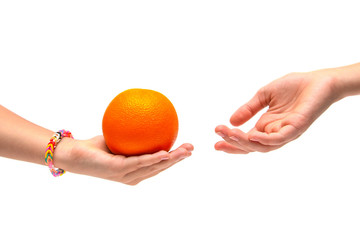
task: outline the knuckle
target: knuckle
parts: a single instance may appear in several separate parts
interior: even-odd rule
[[[248,104],[250,103],[246,103],[244,106],[244,107],[246,110],[247,111],[251,114],[254,115],[254,113],[253,108]]]

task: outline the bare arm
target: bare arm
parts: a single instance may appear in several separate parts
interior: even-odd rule
[[[0,128],[0,155],[9,158],[45,165],[44,160],[44,156],[45,148],[51,137],[53,133],[49,130],[32,123],[15,114],[4,107],[0,104],[0,117],[1,121]]]

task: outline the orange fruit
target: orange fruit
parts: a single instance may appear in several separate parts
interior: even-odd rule
[[[173,105],[167,97],[156,91],[145,89],[129,89],[117,95],[109,104],[104,114],[102,124],[102,129],[106,144],[112,153],[128,156],[156,153],[161,150],[169,151],[175,142],[178,132],[178,119],[176,111]]]

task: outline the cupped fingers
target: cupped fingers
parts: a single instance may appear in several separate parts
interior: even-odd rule
[[[256,130],[252,130],[249,135],[249,139],[254,142],[257,142],[264,145],[273,146],[281,146],[295,139],[300,135],[298,129],[291,125],[286,125],[284,126],[283,126],[275,132],[265,133],[267,132],[261,132]]]
[[[234,145],[227,143],[229,142],[224,141],[220,141],[215,144],[215,149],[219,151],[221,151],[232,154],[247,154],[250,153],[234,146]]]
[[[187,150],[187,151],[192,152],[194,149],[193,145],[189,143],[185,143],[183,144],[179,147],[176,149],[183,148]]]
[[[168,152],[164,151],[159,151],[159,152],[152,154],[147,154],[138,156],[134,156],[124,159],[125,163],[124,170],[125,168],[127,173],[132,172],[142,168],[156,164],[162,161],[170,159],[170,155]]]
[[[122,180],[126,183],[129,184],[134,181],[138,179],[142,179],[141,181],[145,179],[150,177],[153,173],[160,172],[168,168],[178,162],[190,156],[191,156],[191,151],[193,150],[193,146],[190,144],[184,144],[175,150],[169,153],[168,154],[168,158],[162,160],[151,165],[140,168],[128,173],[124,176]]]
[[[183,159],[187,157],[191,156],[191,153],[193,150],[194,149],[192,145],[188,143],[182,145],[181,146],[174,150],[169,153],[170,155],[170,159],[171,161],[175,161],[181,159]]]
[[[228,143],[239,149],[240,149],[246,152],[252,152],[255,150],[250,146],[252,146],[251,142],[248,139],[245,133],[243,133],[240,129],[236,132],[226,126],[222,125],[220,125],[216,127],[215,132],[220,136]]]
[[[266,145],[259,142],[253,141],[250,140],[248,134],[243,132],[239,129],[235,128],[236,129],[231,129],[225,126],[221,125],[214,130],[216,131],[218,135],[222,136],[225,141],[231,145],[246,152],[255,152],[253,151],[262,152],[268,152],[276,149],[279,146],[273,145]]]

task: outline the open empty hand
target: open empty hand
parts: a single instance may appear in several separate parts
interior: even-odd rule
[[[329,69],[306,73],[292,73],[274,81],[259,90],[251,100],[239,108],[231,117],[230,121],[233,126],[240,126],[246,122],[262,109],[268,107],[268,109],[260,118],[252,129],[246,133],[237,128],[231,129],[223,125],[217,126],[215,132],[225,140],[216,143],[215,149],[230,153],[235,153],[244,154],[255,151],[266,152],[276,149],[297,138],[334,102],[339,99],[339,92],[332,73],[335,70]]]

